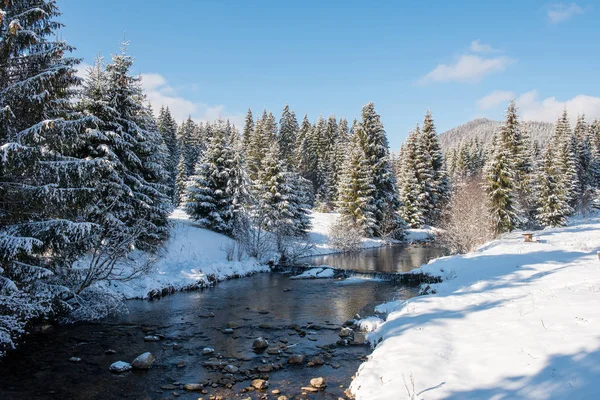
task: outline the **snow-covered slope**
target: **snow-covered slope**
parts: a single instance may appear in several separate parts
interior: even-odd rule
[[[493,135],[499,131],[503,122],[491,120],[484,118],[478,118],[440,134],[439,136],[440,144],[445,151],[457,147],[462,143],[477,138],[485,144],[491,144]],[[532,140],[538,140],[541,145],[544,145],[552,135],[554,129],[554,125],[546,122],[530,121],[524,121],[522,124],[524,128],[529,134]]]
[[[438,294],[418,297],[405,302],[395,302],[379,306],[379,311],[389,313],[385,323],[376,325],[369,337],[373,344],[381,340],[367,362],[362,365],[351,387],[358,399],[522,399],[597,399],[600,391],[600,262],[596,253],[600,248],[600,217],[586,221],[573,221],[572,226],[543,231],[535,236],[541,243],[524,243],[518,231],[488,244],[475,253],[438,259],[423,267],[419,271],[442,277],[443,283],[431,286]]]
[[[127,282],[109,282],[110,290],[129,298],[145,298],[150,292],[170,288],[176,290],[184,289],[199,284],[208,283],[208,276],[213,276],[218,280],[223,280],[236,275],[247,275],[251,273],[268,270],[267,266],[261,265],[254,259],[245,257],[242,261],[227,261],[226,249],[234,245],[234,241],[227,236],[196,226],[182,210],[178,209],[170,216],[173,226],[170,238],[165,247],[165,252],[157,262],[153,273]]]

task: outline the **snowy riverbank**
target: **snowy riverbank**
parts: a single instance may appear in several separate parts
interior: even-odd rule
[[[243,257],[242,261],[227,261],[227,251],[233,247],[234,241],[229,237],[198,227],[183,210],[177,209],[170,217],[173,224],[170,238],[161,257],[156,263],[152,273],[126,282],[106,282],[102,285],[111,292],[129,299],[136,298],[146,298],[152,293],[160,293],[163,289],[174,290],[182,290],[209,284],[209,278],[219,281],[236,276],[242,276],[270,270],[267,266],[252,258]],[[340,216],[336,213],[315,213],[311,213],[312,229],[309,235],[309,241],[313,244],[312,255],[335,253],[339,251],[330,245],[329,230],[332,223]],[[407,241],[425,240],[432,235],[433,229],[420,229],[407,231]],[[362,248],[382,247],[386,242],[380,239],[363,239]]]
[[[484,246],[476,252],[465,255],[440,258],[417,270],[444,278],[443,282],[432,286],[436,294],[380,305],[377,310],[388,314],[385,322],[371,318],[366,325],[374,331],[367,336],[372,343],[379,343],[368,360],[361,367],[351,387],[357,399],[490,399],[528,398],[535,399],[595,398],[600,391],[600,289],[600,262],[596,253],[600,248],[600,217],[587,220],[574,220],[569,227],[544,230],[534,236],[540,243],[525,243],[519,232],[509,234]]]

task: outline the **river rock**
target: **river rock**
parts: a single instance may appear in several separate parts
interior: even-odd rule
[[[111,355],[116,354],[116,351],[113,349],[107,349],[105,352],[106,355]]]
[[[232,374],[237,373],[239,369],[236,366],[229,364],[223,368],[223,372],[226,373]]]
[[[197,383],[189,383],[184,385],[184,389],[187,391],[202,391],[204,388],[205,387],[201,384]]]
[[[328,386],[324,378],[322,377],[317,377],[319,378],[314,378],[310,380],[310,382],[311,386],[317,389],[323,389]]]
[[[214,348],[210,347],[206,347],[202,350],[202,354],[205,355],[213,354],[215,352]]]
[[[303,392],[312,393],[316,393],[320,390],[319,389],[312,387],[301,387],[301,389]]]
[[[269,382],[265,380],[261,379],[256,379],[252,381],[251,386],[258,390],[265,390],[268,388],[269,384]]]
[[[259,337],[255,339],[252,345],[253,350],[258,351],[264,350],[265,349],[269,347],[269,345],[268,341],[261,337]]]
[[[324,359],[318,356],[316,356],[312,358],[311,359],[308,364],[306,365],[310,367],[315,366],[320,366],[324,364]]]
[[[109,370],[112,372],[116,373],[120,373],[128,371],[132,369],[132,367],[129,363],[121,361],[117,361],[110,365]]]
[[[352,336],[353,336],[354,332],[352,329],[345,327],[340,330],[339,335],[342,338],[346,338]]]
[[[272,372],[274,368],[272,364],[266,364],[258,367],[257,370],[262,373],[265,373]]]
[[[149,336],[145,336],[144,339],[145,342],[156,342],[160,341],[160,337],[156,335],[147,335]]]
[[[304,360],[305,360],[305,356],[301,354],[294,354],[290,356],[287,361],[288,364],[296,365],[303,364]]]
[[[71,357],[69,360],[70,362],[77,363],[81,361],[82,359],[78,357]]]
[[[224,328],[226,329],[222,329],[222,333],[227,334],[233,334],[234,332],[235,331],[231,328]]]
[[[131,365],[134,369],[146,370],[149,369],[154,362],[155,361],[155,357],[149,352],[145,352],[134,359]]]
[[[184,361],[180,361],[176,363],[176,367],[179,368],[185,368],[186,366],[186,362]]]
[[[282,392],[278,389],[273,389],[271,392],[271,394],[276,395],[278,395]]]
[[[277,355],[281,354],[281,350],[279,348],[273,347],[271,347],[267,349],[267,353],[270,355]]]
[[[288,400],[288,397],[284,395],[280,396],[276,399],[279,400]]]

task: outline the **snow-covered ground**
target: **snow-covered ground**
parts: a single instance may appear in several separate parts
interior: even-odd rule
[[[208,283],[208,276],[213,276],[218,280],[223,280],[236,275],[242,276],[257,272],[267,271],[268,267],[259,263],[254,259],[246,257],[240,261],[228,261],[226,251],[234,245],[234,241],[228,237],[196,226],[182,210],[178,209],[170,216],[173,223],[170,239],[166,244],[164,253],[154,266],[154,272],[127,282],[109,282],[108,286],[112,292],[122,295],[126,298],[145,298],[151,291],[166,288],[177,290],[185,289],[200,283]]]
[[[534,236],[540,243],[524,243],[521,234],[516,232],[489,243],[474,253],[438,259],[423,267],[419,271],[442,277],[444,282],[431,286],[437,293],[404,301],[379,305],[378,311],[388,313],[386,321],[368,320],[364,325],[369,330],[368,339],[374,344],[380,341],[367,361],[361,367],[351,387],[357,399],[520,399],[591,399],[600,397],[600,262],[596,253],[600,248],[600,218],[576,220],[568,227],[541,231]]]

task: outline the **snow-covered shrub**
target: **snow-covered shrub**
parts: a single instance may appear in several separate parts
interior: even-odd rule
[[[482,181],[480,177],[475,177],[459,183],[455,187],[450,202],[444,212],[441,226],[443,230],[440,234],[440,241],[454,253],[465,253],[473,250],[480,245],[494,238],[494,230],[490,223],[490,215],[486,203],[486,196]]]
[[[340,217],[331,226],[329,231],[330,243],[335,249],[346,252],[359,250],[363,239],[363,234],[361,229],[353,225],[346,218]]]
[[[70,312],[61,318],[62,322],[67,322],[88,321],[101,319],[111,315],[115,315],[128,311],[122,297],[113,294],[102,287],[87,287],[78,294],[75,294],[68,302],[71,308]]]

